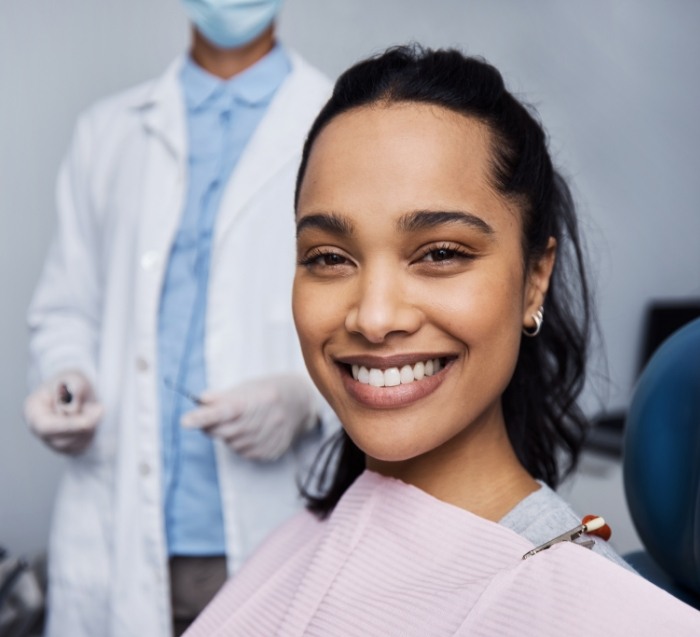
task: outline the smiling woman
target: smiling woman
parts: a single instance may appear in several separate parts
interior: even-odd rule
[[[346,427],[338,442],[342,459],[329,490],[311,498],[313,509],[326,514],[366,465],[378,470],[377,461],[404,460],[380,470],[413,483],[406,471],[432,479],[434,465],[443,473],[459,468],[459,480],[448,485],[453,496],[457,484],[465,497],[476,492],[467,474],[489,485],[485,514],[496,520],[527,494],[540,489],[534,478],[553,486],[576,464],[586,422],[575,401],[583,385],[589,328],[589,301],[574,208],[567,186],[552,168],[542,129],[533,116],[505,90],[500,74],[491,66],[453,51],[420,56],[402,48],[348,70],[309,133],[297,184],[297,228],[299,261],[295,289],[295,317],[306,361],[315,382],[339,414]],[[383,438],[389,452],[376,455],[362,445],[368,434]],[[377,423],[394,419],[398,412],[371,412],[377,406],[402,408],[399,432]],[[401,443],[412,445],[416,452],[401,459]],[[540,333],[536,339],[520,338],[535,329]],[[332,383],[343,384],[344,392],[333,391]],[[548,321],[539,327],[545,306]],[[425,430],[426,413],[434,426]]]
[[[513,198],[501,193],[494,183],[492,153],[494,141],[488,125],[462,113],[419,102],[385,102],[354,108],[334,117],[319,134],[310,151],[298,197],[298,265],[294,297],[295,318],[307,366],[316,384],[337,412],[352,443],[367,456],[367,467],[417,485],[430,493],[496,521],[539,485],[519,462],[508,439],[501,398],[513,377],[521,342],[521,332],[544,302],[554,262],[555,238],[549,238],[534,259],[523,256],[523,216]],[[460,477],[441,486],[434,479],[436,469]],[[490,484],[486,499],[474,485]]]
[[[576,463],[586,424],[575,400],[583,384],[589,317],[586,283],[574,209],[568,189],[552,167],[541,126],[505,89],[499,72],[489,64],[456,52],[399,48],[354,66],[339,79],[333,94],[309,132],[298,176],[296,200],[297,260],[292,309],[306,364],[317,387],[337,413],[345,429],[321,462],[317,485],[307,485],[308,510],[280,530],[225,589],[190,635],[235,634],[278,635],[586,635],[603,631],[612,634],[693,634],[700,625],[695,613],[641,579],[604,543],[587,536],[582,545],[558,541],[550,551],[532,549],[573,528],[566,538],[573,540],[590,528],[550,489]],[[580,581],[586,596],[568,585]]]

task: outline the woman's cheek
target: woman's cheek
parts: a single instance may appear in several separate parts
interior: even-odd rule
[[[293,298],[293,314],[296,327],[305,360],[310,366],[312,356],[319,353],[328,322],[328,310],[327,293],[321,288],[325,287],[307,281],[297,280],[294,285]]]

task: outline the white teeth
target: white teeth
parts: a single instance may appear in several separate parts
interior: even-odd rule
[[[376,387],[381,387],[385,386],[384,373],[379,369],[373,368],[369,370],[369,385]]]
[[[363,384],[368,384],[375,387],[392,387],[421,380],[427,376],[431,376],[439,372],[443,368],[439,358],[419,362],[414,365],[405,365],[399,369],[398,367],[394,367],[384,370],[377,368],[369,368],[355,364],[351,366],[352,375],[354,379]]]
[[[400,373],[400,383],[405,384],[413,382],[414,378],[414,370],[410,365],[406,365],[401,368]]]
[[[395,367],[385,370],[384,375],[384,385],[388,387],[400,385],[401,383],[401,374],[398,368]]]

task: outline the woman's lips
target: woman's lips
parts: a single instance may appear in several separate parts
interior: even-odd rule
[[[348,357],[337,361],[343,383],[350,396],[360,403],[370,408],[387,409],[404,407],[430,394],[440,386],[455,360],[455,356],[417,355],[407,356],[403,355],[389,358],[361,357]]]

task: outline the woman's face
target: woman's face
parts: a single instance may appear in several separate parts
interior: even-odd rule
[[[351,438],[371,459],[384,462],[403,462],[438,450],[459,453],[489,448],[494,439],[505,440],[501,398],[516,365],[523,325],[533,325],[531,317],[543,300],[553,260],[553,246],[543,261],[526,274],[521,244],[522,228],[520,210],[495,190],[490,181],[491,135],[485,124],[435,106],[403,103],[358,108],[333,119],[315,141],[300,191],[297,218],[298,263],[294,286],[293,309],[304,357],[313,380],[338,415]]]

